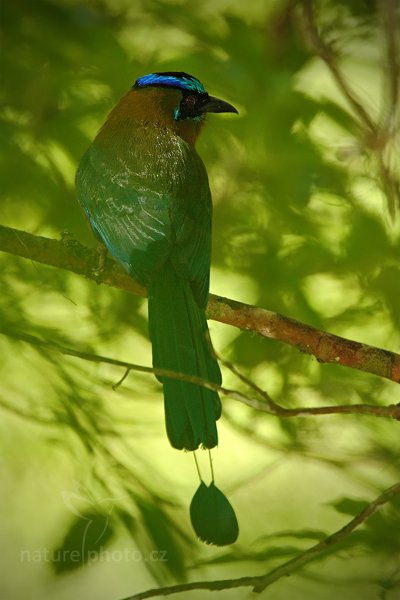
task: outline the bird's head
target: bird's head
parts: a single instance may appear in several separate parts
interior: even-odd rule
[[[160,73],[154,73],[138,78],[132,89],[139,91],[149,88],[157,89],[155,96],[165,100],[165,106],[175,121],[187,120],[202,121],[208,112],[221,113],[226,112],[237,113],[237,109],[227,102],[218,98],[209,95],[199,80],[189,74],[182,72],[164,72]]]
[[[109,122],[129,129],[129,125],[139,122],[149,123],[169,129],[189,143],[194,144],[199,134],[207,113],[239,112],[232,105],[225,101],[209,95],[199,80],[185,72],[159,72],[149,74],[138,78],[129,93],[122,99],[109,116]]]

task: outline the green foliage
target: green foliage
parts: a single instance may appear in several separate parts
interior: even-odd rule
[[[182,542],[187,541],[182,539],[182,536],[177,535],[173,521],[169,517],[165,510],[155,503],[141,500],[136,502],[139,509],[144,523],[152,540],[156,553],[158,552],[160,557],[169,557],[165,562],[166,569],[179,580],[185,579],[185,559],[183,550],[184,546]]]
[[[99,551],[108,545],[113,535],[113,531],[110,525],[108,516],[103,514],[89,512],[81,515],[73,521],[62,542],[59,548],[55,549],[53,556],[53,567],[56,573],[61,573],[65,571],[70,571],[81,567],[88,562],[96,559],[99,555]]]
[[[371,132],[307,42],[300,3],[227,0],[90,0],[15,0],[2,6],[1,101],[0,117],[2,193],[0,223],[55,238],[65,229],[86,244],[95,244],[75,197],[74,176],[80,158],[108,112],[138,76],[154,71],[183,70],[198,76],[209,92],[233,103],[241,114],[210,119],[197,147],[208,169],[214,202],[212,292],[274,310],[339,335],[399,352],[400,245],[399,228],[398,103],[393,103],[395,75],[388,51],[390,28],[385,23],[386,2],[315,1],[318,29],[332,49],[332,60],[372,121],[380,126],[378,137]],[[23,332],[70,347],[150,366],[145,301],[56,269],[0,253],[1,279],[0,311],[1,451],[5,468],[2,485],[4,598],[51,597],[123,598],[143,589],[186,579],[221,579],[265,572],[343,526],[357,511],[400,477],[398,422],[370,417],[339,415],[279,420],[224,398],[219,447],[213,456],[216,481],[235,507],[241,527],[238,542],[228,549],[205,546],[195,540],[187,507],[197,481],[191,457],[170,448],[165,436],[160,386],[153,377],[133,372],[118,386],[123,374],[118,367],[90,363],[21,341],[15,332]],[[291,347],[210,322],[215,349],[285,407],[366,403],[380,406],[400,402],[397,384],[336,365],[321,365]],[[371,599],[393,600],[398,593],[399,505],[393,501],[322,560],[267,589],[271,598],[336,600]],[[99,560],[49,564],[33,558],[39,549],[77,549],[87,524],[80,513],[97,522],[87,547],[98,553]],[[224,386],[247,391],[228,370],[223,371]],[[80,497],[74,511],[65,500],[65,490]],[[103,545],[113,558],[101,561]],[[130,550],[123,560],[111,553]],[[202,473],[209,465],[200,452]],[[247,591],[237,590],[235,598],[246,598]]]

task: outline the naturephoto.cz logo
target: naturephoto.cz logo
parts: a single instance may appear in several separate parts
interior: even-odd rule
[[[101,547],[99,549],[93,550],[89,550],[83,553],[78,550],[41,548],[33,550],[29,549],[24,549],[20,551],[20,562],[74,563],[77,565],[84,563],[90,564],[95,563],[120,562],[167,562],[167,550],[155,550],[145,553],[138,550],[122,549],[124,550],[108,550]]]
[[[60,543],[53,548],[44,547],[36,549],[20,549],[20,562],[38,563],[45,562],[50,564],[56,573],[60,573],[74,570],[84,565],[96,563],[127,562],[135,563],[142,562],[168,562],[167,551],[160,549],[143,552],[137,549],[112,549],[108,548],[115,534],[116,524],[112,514],[115,508],[119,506],[120,502],[125,497],[107,497],[100,501],[93,501],[85,496],[74,492],[64,491],[61,494],[65,505],[70,513],[74,516]]]

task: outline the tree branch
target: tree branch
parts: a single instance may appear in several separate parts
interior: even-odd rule
[[[261,400],[252,398],[237,390],[230,389],[202,379],[199,377],[164,369],[149,367],[91,353],[73,348],[69,348],[52,341],[44,340],[30,334],[11,329],[3,325],[0,329],[0,334],[29,344],[44,349],[57,352],[64,355],[71,356],[91,362],[109,364],[126,369],[122,378],[112,386],[114,390],[119,387],[131,371],[141,372],[185,381],[211,389],[230,397],[256,410],[276,416],[280,418],[314,416],[333,414],[359,414],[379,417],[392,418],[400,421],[400,404],[384,406],[362,404],[323,406],[325,407],[302,407],[290,409],[285,408],[273,401],[269,394],[260,388],[252,381],[243,375],[230,363],[218,356],[218,360],[224,364],[243,382],[260,396]]]
[[[304,27],[308,43],[315,54],[321,58],[329,70],[337,85],[345,97],[357,116],[360,122],[369,129],[371,133],[375,136],[377,135],[377,127],[365,109],[361,101],[350,87],[343,74],[338,67],[334,51],[320,36],[314,18],[314,11],[313,0],[302,0],[304,20]]]
[[[337,56],[331,46],[326,43],[320,35],[314,17],[314,0],[301,0],[303,11],[303,21],[306,40],[310,48],[325,64],[343,95],[352,108],[360,126],[365,129],[363,133],[363,140],[366,145],[373,153],[377,162],[383,189],[387,199],[390,214],[394,219],[396,210],[396,203],[400,203],[400,193],[398,180],[385,157],[385,149],[396,135],[396,119],[398,111],[399,79],[399,61],[397,53],[396,30],[397,20],[395,0],[380,0],[381,9],[387,45],[387,59],[388,64],[385,70],[389,72],[389,98],[388,105],[385,109],[387,113],[382,124],[375,123],[364,107],[362,102],[346,80],[337,63]]]
[[[389,351],[364,344],[322,331],[275,312],[211,294],[207,310],[207,317],[245,330],[251,330],[265,337],[275,339],[295,347],[304,353],[313,355],[320,362],[338,364],[377,375],[399,383],[400,379],[400,355]],[[101,283],[128,291],[136,295],[145,296],[147,291],[138,284],[113,261],[107,257],[100,272],[98,269],[99,255],[97,251],[86,247],[66,234],[60,241],[39,236],[0,225],[0,251],[32,260],[44,264],[67,270]]]
[[[212,591],[231,589],[241,587],[252,587],[254,592],[261,592],[278,580],[293,573],[300,568],[318,558],[337,544],[348,538],[353,531],[364,523],[384,505],[400,494],[400,482],[386,489],[383,493],[370,503],[357,515],[343,527],[334,533],[303,552],[264,575],[225,580],[208,581],[201,581],[149,590],[124,598],[124,600],[143,600],[154,597],[170,595],[176,593],[181,593],[192,590],[205,589]]]
[[[380,406],[363,404],[343,405],[338,405],[319,407],[300,407],[292,409],[285,408],[277,404],[266,391],[262,389],[249,379],[239,372],[235,365],[218,356],[218,360],[234,373],[243,382],[260,396],[261,400],[250,398],[243,394],[228,390],[223,391],[246,405],[251,407],[256,410],[273,414],[279,417],[297,417],[314,415],[343,414],[354,414],[373,415],[377,417],[390,417],[400,421],[400,404],[385,406]]]
[[[394,120],[399,110],[400,80],[400,64],[398,30],[399,20],[397,10],[397,4],[396,0],[379,0],[379,4],[385,32],[386,32],[387,60],[389,84],[389,108],[386,117]],[[388,123],[389,129],[392,124]]]

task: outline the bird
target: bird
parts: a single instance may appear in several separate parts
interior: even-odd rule
[[[184,72],[153,72],[140,77],[113,109],[81,160],[77,171],[76,184],[78,199],[86,214],[94,234],[100,239],[114,259],[138,282],[148,289],[148,322],[154,368],[183,374],[186,379],[182,380],[158,374],[157,378],[163,384],[166,431],[172,448],[194,451],[199,448],[211,449],[218,444],[217,422],[221,415],[221,403],[218,392],[190,381],[193,376],[220,387],[222,381],[220,367],[211,351],[205,313],[209,292],[211,252],[212,201],[206,168],[195,147],[197,140],[209,113],[238,113],[237,109],[230,103],[210,95],[197,78]]]

